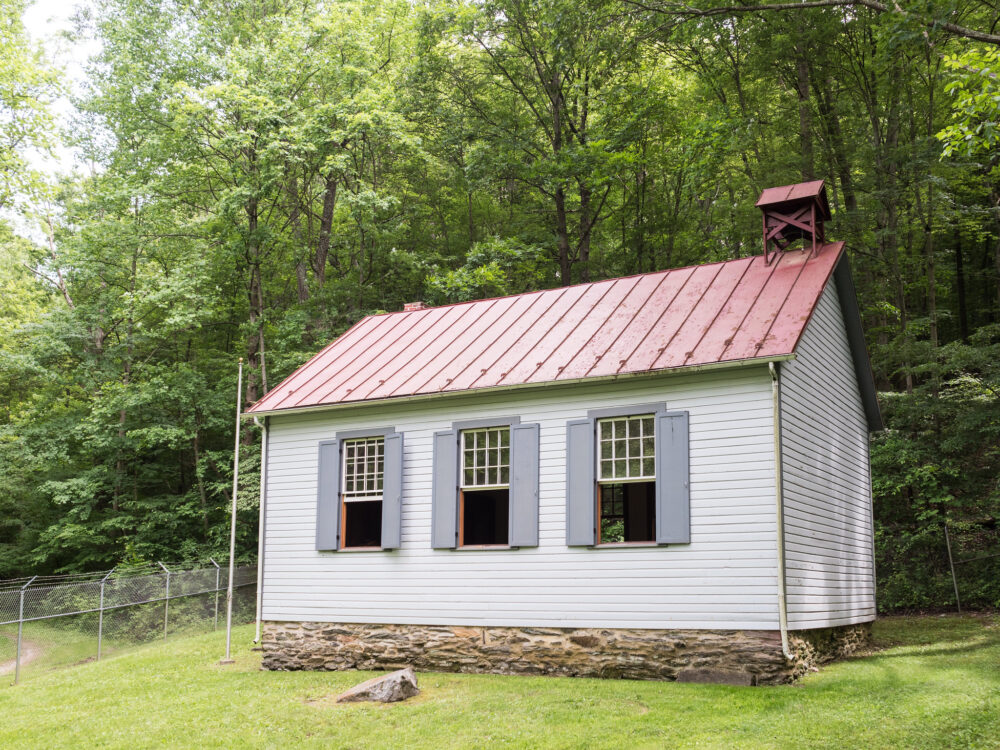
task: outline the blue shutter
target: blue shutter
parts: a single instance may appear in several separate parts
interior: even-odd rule
[[[340,449],[339,440],[320,441],[318,457],[316,535],[316,551],[336,551],[339,547],[340,495]]]
[[[403,467],[403,434],[392,433],[385,436],[384,441],[382,523],[382,547],[386,549],[399,549],[401,541],[401,518]]]
[[[509,532],[509,545],[514,546],[534,547],[538,545],[539,481],[539,425],[535,424],[511,425],[510,432],[510,439]]]
[[[432,517],[432,548],[453,548],[457,547],[458,525],[458,453],[457,434],[455,430],[435,432],[433,444]]]
[[[595,466],[596,455],[595,446],[595,427],[593,419],[571,421],[567,425],[567,438],[566,457],[567,467],[566,490],[566,542],[568,546],[595,545],[597,518]]]
[[[690,479],[689,456],[689,412],[668,412],[656,416],[656,542],[662,544],[681,544],[690,543]]]

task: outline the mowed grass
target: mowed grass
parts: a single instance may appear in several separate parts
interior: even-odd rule
[[[259,670],[259,655],[249,651],[252,627],[234,630],[236,665],[219,666],[225,638],[221,632],[150,646],[104,660],[46,674],[17,687],[0,688],[0,747],[395,748],[513,747],[592,748],[732,747],[739,748],[1000,748],[1000,617],[886,618],[876,625],[876,640],[885,650],[828,666],[792,686],[747,688],[667,683],[478,675],[420,674],[421,695],[405,703],[334,705],[328,698],[373,673],[272,673]]]
[[[25,623],[23,631],[24,647],[35,649],[37,653],[32,659],[25,655],[21,673],[22,681],[34,680],[49,671],[79,664],[96,658],[97,642],[96,633],[78,630],[70,627],[60,627],[46,621]],[[7,662],[16,658],[17,625],[0,627],[0,663]],[[134,644],[120,644],[112,638],[105,638],[102,649],[103,655],[110,655]],[[13,679],[11,675],[0,675],[0,686]]]

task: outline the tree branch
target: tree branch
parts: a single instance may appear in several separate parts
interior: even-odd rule
[[[684,3],[667,2],[654,4],[641,0],[624,0],[628,4],[644,11],[674,15],[683,19],[722,16],[730,16],[745,13],[780,11],[796,11],[828,7],[864,7],[880,13],[896,13],[908,19],[914,18],[923,26],[932,30],[943,30],[958,36],[993,45],[1000,46],[1000,36],[972,29],[948,22],[920,17],[905,10],[896,1],[890,6],[877,0],[808,0],[801,2],[768,3],[753,5],[741,5],[700,8],[690,6]]]

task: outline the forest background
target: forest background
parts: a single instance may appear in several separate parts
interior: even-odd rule
[[[70,86],[64,70],[24,31],[25,0],[0,4],[0,346],[0,577],[107,568],[119,563],[227,555],[236,359],[246,358],[243,404],[247,406],[360,317],[418,299],[437,304],[758,254],[761,222],[753,203],[762,188],[825,177],[835,215],[827,235],[847,241],[887,429],[872,438],[880,610],[952,607],[946,528],[965,605],[1000,606],[1000,53],[1000,6],[989,0],[828,0],[761,6],[712,0],[462,0],[95,0],[79,5],[67,44],[80,51],[83,80]],[[260,437],[251,426],[243,441],[238,554],[255,555]],[[38,169],[31,155],[72,148],[80,167],[56,178]],[[52,103],[69,100],[73,114],[56,119]]]

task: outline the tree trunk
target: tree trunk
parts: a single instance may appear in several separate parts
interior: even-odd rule
[[[959,323],[960,335],[963,342],[967,341],[969,333],[966,292],[961,228],[958,228],[955,237],[955,262],[956,284],[957,299],[959,316]]]
[[[804,42],[800,40],[794,47],[796,72],[797,76],[796,87],[798,102],[799,126],[799,138],[801,158],[800,168],[803,182],[815,179],[815,170],[812,134],[812,113],[809,88],[809,66],[805,55]]]
[[[298,193],[298,181],[294,171],[290,170],[290,175],[287,185],[287,194],[289,206],[289,220],[295,239],[295,248],[294,253],[296,260],[295,268],[296,272],[297,298],[300,303],[307,302],[309,294],[306,276],[306,270],[304,257],[307,249],[302,230],[300,204]]]
[[[560,185],[555,192],[556,223],[558,256],[562,286],[572,285],[571,272],[570,245],[568,236],[565,197],[565,190]]]
[[[246,207],[248,235],[247,258],[249,269],[249,286],[248,290],[249,318],[252,332],[247,342],[246,351],[248,370],[246,381],[245,403],[251,404],[257,401],[260,395],[257,372],[261,367],[261,360],[260,356],[262,340],[261,318],[263,314],[263,303],[259,239],[257,235],[259,217],[258,212],[258,202],[255,196],[248,200]]]
[[[195,462],[195,475],[199,493],[200,504],[203,526],[204,539],[207,541],[209,536],[209,525],[207,499],[201,468],[201,459],[199,447],[199,431],[196,427],[193,440],[193,450]]]
[[[323,207],[316,255],[314,261],[314,277],[319,288],[323,288],[325,283],[327,262],[331,240],[332,225],[337,197],[338,180],[332,170],[326,178]]]

